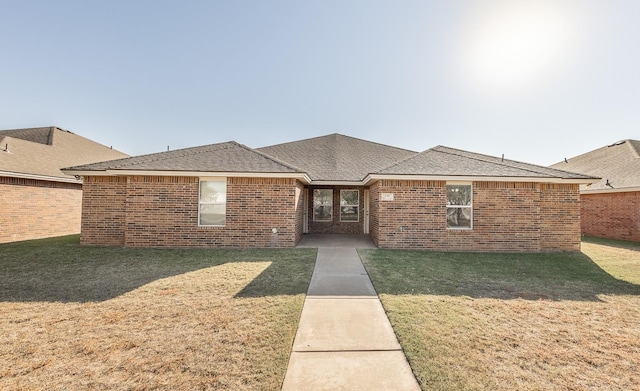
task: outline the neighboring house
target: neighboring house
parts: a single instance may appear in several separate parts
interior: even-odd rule
[[[634,241],[640,241],[640,140],[624,140],[563,161],[552,166],[558,169],[567,170],[601,178],[601,180],[580,186],[582,225],[582,233],[591,236]]]
[[[82,183],[80,179],[60,171],[63,167],[125,157],[128,155],[56,127],[43,127],[0,131],[0,203],[2,210],[0,217],[0,243],[80,233],[80,228],[82,193]]]
[[[308,233],[368,234],[377,247],[460,251],[576,251],[580,249],[580,226],[579,185],[595,179],[589,176],[439,146],[420,153],[337,134],[254,149],[232,142],[177,150],[66,169],[67,174],[84,176],[84,203],[81,240],[82,244],[148,247],[179,246],[227,247],[293,247]]]

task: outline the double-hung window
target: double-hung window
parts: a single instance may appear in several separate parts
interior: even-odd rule
[[[226,222],[226,179],[219,179],[201,179],[199,183],[199,226],[224,226]]]
[[[313,220],[319,222],[332,222],[333,200],[333,189],[313,189]]]
[[[340,190],[340,222],[359,222],[359,190]]]
[[[471,184],[446,184],[447,196],[447,213],[446,211],[447,228],[456,229],[472,229],[472,216],[473,212],[472,199],[473,193]]]

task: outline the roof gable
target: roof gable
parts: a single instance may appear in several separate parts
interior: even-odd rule
[[[290,163],[305,170],[313,181],[360,181],[368,174],[405,159],[416,154],[417,152],[394,147],[334,133],[329,135],[259,148],[258,150],[276,158]]]
[[[552,165],[551,167],[558,169],[568,170],[598,177],[602,179],[590,185],[583,186],[581,190],[607,190],[631,188],[636,188],[640,187],[640,141],[627,139],[614,143]]]
[[[269,156],[232,141],[202,146],[144,155],[107,162],[92,164],[69,168],[68,170],[85,171],[126,170],[145,171],[225,172],[276,173],[301,173],[302,171],[288,164],[279,161]]]
[[[405,160],[376,172],[380,174],[411,175],[478,177],[549,178],[576,179],[591,179],[586,175],[577,174],[541,166],[495,157],[442,146],[438,146],[422,152]]]

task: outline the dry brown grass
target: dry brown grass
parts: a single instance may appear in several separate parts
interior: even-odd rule
[[[0,276],[3,282],[0,297],[0,389],[47,390],[79,389],[190,390],[194,389],[275,390],[281,386],[315,257],[315,250],[263,250],[241,251],[193,250],[140,250],[83,248],[72,238],[65,241],[47,241],[46,252],[39,241],[29,244],[0,246]]]
[[[404,350],[424,390],[640,390],[640,251],[585,242],[583,246],[584,254],[450,254],[419,252],[399,252],[361,251],[362,256]],[[604,271],[618,270],[615,278]]]

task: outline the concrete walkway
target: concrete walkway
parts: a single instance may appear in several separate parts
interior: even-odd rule
[[[282,390],[287,391],[310,390],[416,390],[420,389],[396,338],[386,314],[358,255],[354,248],[322,248],[318,249],[316,263],[301,316]]]

